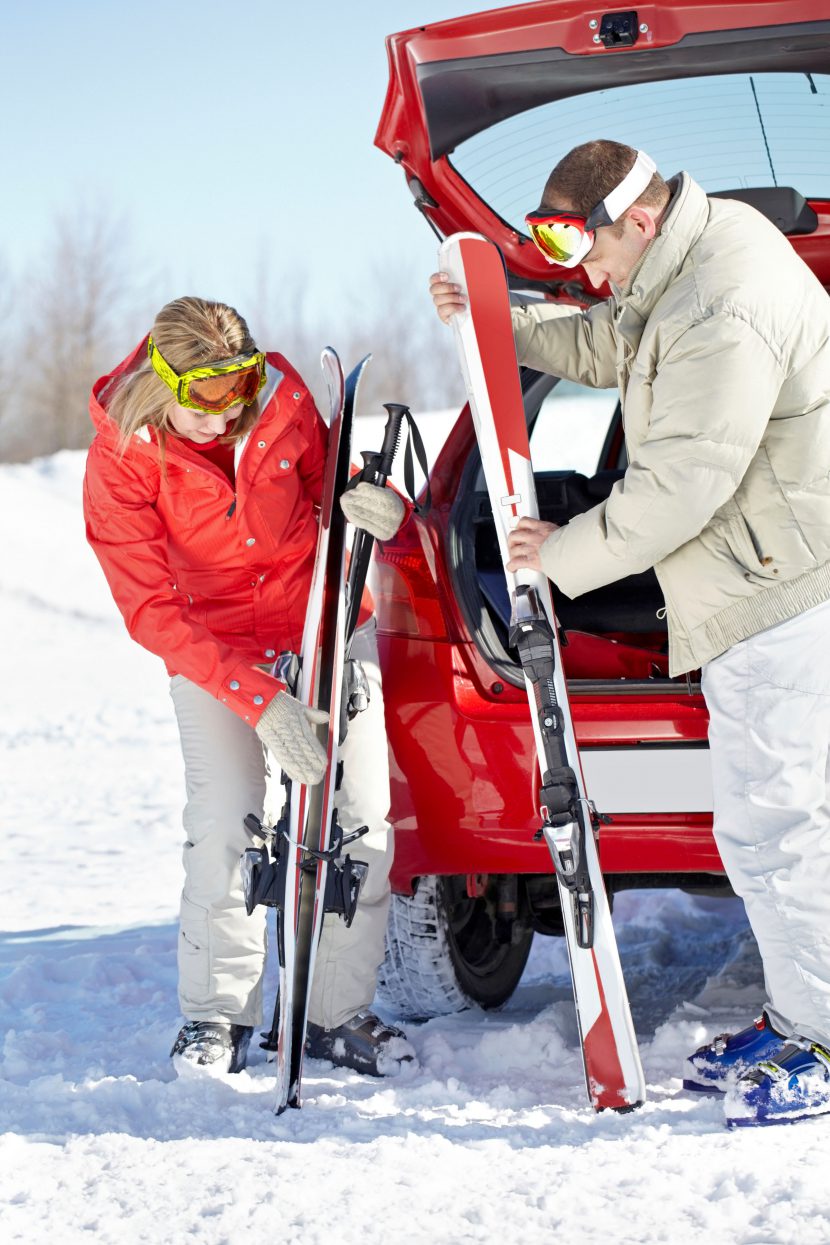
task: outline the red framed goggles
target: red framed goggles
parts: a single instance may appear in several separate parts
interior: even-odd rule
[[[575,267],[585,259],[594,245],[596,228],[613,224],[633,205],[648,185],[656,169],[654,161],[644,152],[638,150],[633,167],[623,179],[586,217],[555,208],[535,210],[525,217],[533,241],[549,263],[567,267]]]

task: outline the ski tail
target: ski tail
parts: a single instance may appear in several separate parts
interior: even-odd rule
[[[479,234],[456,234],[446,240],[439,253],[439,266],[467,293],[468,309],[452,317],[458,353],[468,395],[513,610],[513,638],[522,662],[545,807],[541,830],[554,864],[565,929],[586,1083],[590,1102],[596,1108],[631,1109],[645,1099],[645,1085],[595,840],[598,823],[585,789],[562,666],[550,583],[544,575],[533,571],[507,572],[507,536],[520,517],[539,517],[504,264],[498,248]]]

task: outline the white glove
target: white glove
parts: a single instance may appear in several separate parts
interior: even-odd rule
[[[320,782],[326,772],[327,756],[312,727],[329,722],[328,712],[307,707],[286,692],[279,692],[266,707],[255,728],[257,734],[288,777],[307,785],[314,785]]]
[[[363,480],[357,485],[340,496],[340,505],[348,521],[358,528],[362,528],[375,538],[381,541],[389,540],[399,529],[406,515],[406,508],[400,497],[392,490]]]

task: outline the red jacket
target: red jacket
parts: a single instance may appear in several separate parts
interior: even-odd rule
[[[145,356],[146,339],[116,370],[95,383],[89,408],[98,431],[89,451],[84,486],[86,533],[133,639],[165,660],[170,673],[181,673],[219,699],[254,726],[267,703],[284,686],[255,666],[269,663],[283,649],[299,652],[317,539],[316,507],[319,503],[328,431],[299,375],[281,355],[270,354],[261,416],[237,451],[236,492],[223,472],[181,438],[167,437],[164,470],[154,433],[145,428],[135,435],[122,458],[117,455],[118,431],[106,412],[107,386]]]

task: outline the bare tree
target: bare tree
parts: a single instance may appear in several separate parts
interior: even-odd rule
[[[94,380],[111,364],[123,335],[124,308],[132,293],[129,287],[124,222],[106,216],[102,209],[79,209],[70,215],[60,215],[55,222],[52,237],[42,257],[20,283],[24,303],[22,340],[17,347],[20,358],[28,363],[21,371],[19,398],[14,413],[8,411],[0,429],[0,458],[20,460],[66,448],[79,448],[89,445],[93,432],[88,413],[89,391]]]
[[[355,303],[346,334],[349,359],[371,351],[372,357],[364,397],[367,402],[376,404],[391,401],[406,403],[416,412],[461,405],[464,393],[451,333],[438,319],[428,294],[424,274],[405,268],[394,272],[376,265],[367,275],[364,291]]]
[[[0,460],[19,461],[61,449],[86,447],[94,432],[88,416],[88,394],[95,379],[127,352],[151,318],[152,290],[163,284],[158,274],[146,273],[139,282],[128,256],[128,236],[123,222],[100,210],[79,210],[57,217],[50,240],[37,264],[14,285],[0,262]],[[242,309],[258,342],[282,352],[303,375],[321,409],[327,398],[319,363],[320,349],[329,343],[338,350],[347,368],[369,352],[373,357],[359,401],[362,412],[371,412],[387,401],[404,401],[416,412],[462,404],[463,390],[448,330],[437,321],[420,272],[371,269],[352,300],[332,296],[330,309],[311,313],[308,283],[298,266],[276,273],[270,248],[264,246],[255,270],[251,302]],[[17,369],[13,402],[4,376],[5,350],[28,365]],[[13,306],[20,329],[15,333],[10,312]]]
[[[13,332],[12,312],[15,304],[15,289],[10,270],[4,258],[0,256],[0,443],[2,443],[3,431],[13,408],[13,396],[10,392],[12,342]]]
[[[368,273],[360,293],[344,306],[343,298],[333,299],[331,313],[309,312],[309,291],[298,269],[275,278],[268,251],[263,249],[258,265],[249,321],[255,337],[265,346],[279,350],[298,368],[319,404],[325,403],[325,386],[318,366],[321,346],[333,345],[347,369],[367,353],[373,354],[359,402],[364,411],[388,401],[405,402],[415,411],[462,405],[463,389],[450,333],[437,319],[427,292],[425,280],[416,273],[398,272],[393,276],[377,266]]]
[[[319,367],[320,351],[324,345],[338,345],[327,339],[322,325],[315,326],[308,310],[308,290],[306,282],[297,267],[288,267],[276,275],[269,250],[264,244],[256,266],[253,295],[243,311],[255,339],[264,350],[275,350],[284,355],[303,377],[318,403],[324,400],[325,386]]]

